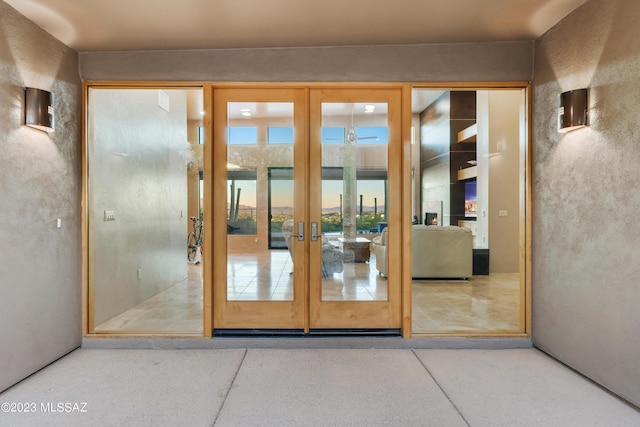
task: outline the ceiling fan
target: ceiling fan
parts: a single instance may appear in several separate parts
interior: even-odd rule
[[[345,142],[352,143],[362,140],[368,140],[372,139],[378,141],[379,141],[379,137],[373,136],[358,137],[356,133],[356,131],[355,127],[351,127],[347,132],[345,138]]]
[[[344,142],[347,143],[352,144],[358,141],[365,140],[372,140],[379,141],[379,137],[375,136],[368,136],[358,137],[354,123],[354,106],[352,103],[351,114],[351,125],[348,129],[345,135]],[[375,105],[365,105],[365,113],[373,113],[375,110]],[[327,140],[343,140],[338,138],[324,138]]]

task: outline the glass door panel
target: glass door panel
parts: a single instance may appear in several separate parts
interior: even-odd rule
[[[305,162],[304,133],[304,92],[297,90],[276,90],[221,89],[214,92],[214,210],[217,218],[226,217],[226,225],[217,220],[214,224],[216,260],[214,264],[214,328],[300,329],[304,327],[301,307],[304,294],[304,242],[297,237],[298,225],[304,222],[304,199],[295,195],[303,193],[303,176],[296,166]],[[226,188],[215,178],[222,177]]]
[[[220,89],[214,91],[213,209],[215,217],[226,221],[213,221],[214,330],[219,334],[229,329],[291,329],[306,332],[324,329],[400,329],[401,231],[402,200],[401,191],[389,192],[389,188],[401,188],[402,155],[400,119],[401,89],[332,90],[260,89]],[[373,238],[383,238],[388,252],[378,261],[370,250]],[[379,275],[379,262],[388,265],[384,275]],[[387,225],[389,232],[381,233]]]
[[[457,89],[447,90],[441,88],[413,88],[413,124],[415,128],[412,161],[415,171],[413,184],[414,198],[413,202],[416,221],[425,225],[414,225],[412,269],[412,334],[510,334],[526,332],[525,310],[527,243],[526,223],[527,139],[527,97],[524,88]],[[468,229],[466,249],[440,246],[437,252],[427,254],[430,241],[425,226],[449,226],[454,232],[463,227]],[[446,264],[447,270],[432,278],[434,267]],[[428,264],[423,261],[426,255],[431,260]]]
[[[398,261],[400,244],[400,226],[396,219],[401,215],[400,190],[400,94],[398,90],[311,90],[311,126],[310,157],[322,160],[310,164],[311,187],[310,196],[311,224],[317,223],[316,239],[310,242],[311,254],[310,266],[311,282],[310,304],[311,310],[310,328],[400,328],[399,310],[392,306],[399,304],[400,270]],[[374,239],[392,241],[387,252],[379,260],[371,250]],[[381,264],[394,266],[381,276]],[[388,190],[390,184],[399,190],[390,197]]]
[[[375,256],[371,258],[370,247],[371,241],[385,226],[386,187],[388,163],[388,103],[356,103],[328,102],[322,104],[322,213],[323,247],[322,272],[323,276],[322,301],[371,301],[388,299],[387,282],[375,268]]]
[[[293,129],[294,102],[227,102],[227,127],[228,131],[227,150],[228,198],[227,235],[227,300],[255,301],[293,300],[292,254],[285,250],[274,250],[264,245],[270,241],[269,229],[279,229],[284,244],[284,249],[293,248],[291,239],[293,218],[293,180],[286,185],[269,188],[273,167],[287,168],[292,177],[293,171],[294,150],[293,137],[288,141],[281,139],[278,145],[269,144],[270,132],[276,125],[284,129]]]

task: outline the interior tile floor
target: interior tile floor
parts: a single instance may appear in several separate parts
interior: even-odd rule
[[[440,333],[444,332],[461,333],[484,331],[519,332],[524,331],[521,306],[520,277],[519,273],[493,273],[489,275],[473,276],[467,280],[414,280],[412,286],[412,333]]]
[[[228,255],[227,270],[227,300],[261,301],[276,301],[281,300],[288,301],[293,300],[293,278],[290,274],[293,270],[293,263],[287,250],[271,250],[266,252],[252,253],[233,253]]]
[[[414,280],[412,287],[412,301],[413,333],[465,333],[483,331],[522,332],[520,283],[519,274],[503,274],[472,277],[468,280]],[[96,332],[141,332],[202,333],[202,265],[190,264],[187,278],[161,293],[147,300],[97,327]],[[264,301],[291,300],[293,296],[292,262],[287,250],[273,250],[258,254],[230,254],[228,260],[228,272],[227,291],[229,300],[257,300]],[[375,256],[367,263],[345,263],[343,271],[322,280],[323,300],[340,301],[359,301],[388,300],[388,286],[387,279],[379,275],[375,267]]]
[[[231,253],[228,258],[227,291],[227,299],[232,300],[266,301],[293,300],[293,263],[287,250],[271,250],[267,252],[245,254]],[[340,301],[362,301],[387,300],[388,296],[387,280],[378,275],[375,266],[375,259],[373,256],[369,263],[343,263],[343,272],[331,274],[328,278],[322,278],[323,294],[323,300]]]
[[[28,405],[32,412],[0,412],[0,426],[286,426],[473,426],[553,426],[640,426],[640,411],[536,349],[482,350],[352,349],[266,349],[250,348],[186,350],[78,349],[0,394],[0,403]]]
[[[95,330],[102,333],[123,331],[130,332],[162,332],[203,334],[203,296],[202,265],[188,264],[188,277],[156,295],[148,299],[117,316],[97,326]]]

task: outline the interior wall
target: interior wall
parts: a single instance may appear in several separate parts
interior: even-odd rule
[[[640,341],[637,336],[640,329],[640,251],[640,236],[635,225],[640,199],[637,184],[640,180],[640,125],[637,108],[640,97],[640,11],[637,0],[590,0],[545,34],[536,44],[533,89],[533,201],[532,330],[535,345],[640,407]],[[590,88],[590,127],[563,134],[557,132],[558,94],[576,88]]]
[[[498,91],[488,91],[489,115],[489,145],[488,149],[489,177],[489,202],[487,211],[489,231],[490,265],[489,271],[495,273],[519,273],[520,247],[520,194],[522,183],[520,178],[521,172],[521,161],[520,127],[524,122],[519,118],[524,95],[521,90],[500,90]]]
[[[474,238],[474,248],[481,249],[490,249],[489,240],[490,235],[489,218],[487,214],[490,210],[490,201],[489,197],[490,193],[493,189],[490,182],[490,124],[493,120],[490,111],[490,93],[493,91],[485,90],[480,90],[476,92],[477,105],[476,109],[477,113],[476,157],[477,163],[477,204],[476,235]],[[491,263],[495,257],[490,254],[489,259]],[[494,272],[490,263],[489,268],[489,272]]]
[[[187,167],[192,157],[187,139],[186,95],[185,90],[162,90],[169,97],[169,111],[159,107],[159,90],[129,90],[95,89],[89,92],[88,142],[89,147],[90,253],[94,267],[93,287],[94,301],[94,322],[96,326],[166,289],[187,276]],[[104,211],[114,211],[115,219],[111,221],[105,220]]]
[[[81,273],[82,269],[80,200],[82,176],[80,157],[81,127],[81,84],[76,53],[63,45],[5,3],[0,1],[0,131],[0,295],[0,392],[79,346],[81,339]],[[54,93],[55,131],[49,134],[24,126],[24,90],[26,86],[48,90]],[[62,227],[57,229],[57,218],[61,219]]]

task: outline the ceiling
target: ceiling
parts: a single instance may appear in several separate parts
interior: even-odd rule
[[[107,51],[289,47],[376,45],[534,40],[587,0],[280,0],[3,0],[67,45],[80,52]]]

